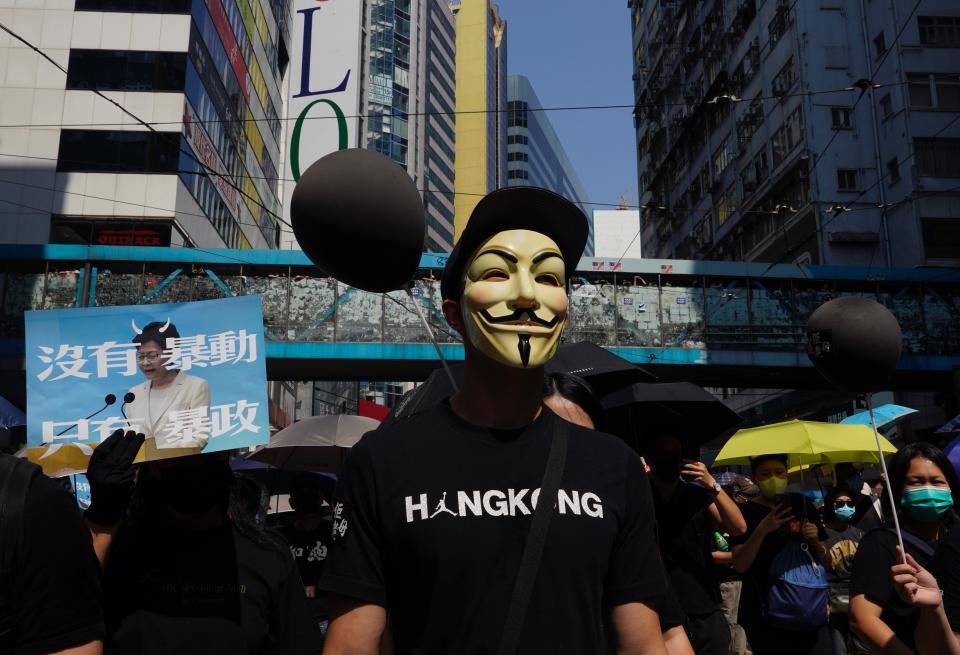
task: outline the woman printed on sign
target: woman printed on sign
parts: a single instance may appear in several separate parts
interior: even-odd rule
[[[869,532],[862,539],[854,561],[850,593],[850,624],[855,644],[862,652],[911,653],[915,645],[914,638],[920,615],[919,609],[902,601],[888,572],[898,563],[896,534],[891,524],[886,527]],[[957,522],[957,516],[953,510],[955,498],[960,491],[955,471],[944,454],[932,444],[920,442],[906,445],[892,457],[888,467],[891,487],[907,553],[921,566],[927,565],[939,542]]]
[[[127,417],[132,428],[146,436],[142,452],[137,461],[148,461],[200,453],[206,445],[209,437],[209,423],[210,387],[206,380],[186,373],[170,364],[169,358],[164,356],[169,339],[180,339],[177,327],[168,320],[164,323],[151,322],[141,330],[134,324],[135,335],[133,342],[138,344],[137,365],[147,380],[129,389],[135,398],[127,405]],[[178,425],[174,414],[189,410],[202,410],[203,417],[189,421],[189,426]]]

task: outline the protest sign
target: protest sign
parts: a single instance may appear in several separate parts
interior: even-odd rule
[[[100,307],[26,312],[27,438],[30,450],[42,449],[46,458],[68,444],[85,455],[118,428],[135,430],[147,436],[139,461],[240,448],[266,443],[269,437],[262,308],[259,295],[187,303]],[[71,467],[77,469],[75,452]]]

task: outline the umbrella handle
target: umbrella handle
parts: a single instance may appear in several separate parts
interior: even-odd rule
[[[459,392],[459,387],[450,369],[449,365],[424,314],[417,299],[413,295],[409,283],[403,287],[411,301],[419,317],[425,328],[436,351],[444,369],[455,392]]]
[[[906,553],[896,508],[896,504],[890,484],[890,480],[879,435],[876,424],[873,407],[872,398],[872,394],[866,394],[866,401],[870,417],[871,425],[875,438],[881,467],[885,481],[884,487],[886,488],[893,518],[895,531],[901,551]]]

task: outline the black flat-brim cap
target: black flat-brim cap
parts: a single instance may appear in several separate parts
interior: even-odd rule
[[[568,277],[575,271],[587,241],[589,228],[586,216],[577,206],[559,194],[537,187],[522,186],[498,189],[486,195],[475,207],[463,231],[446,264],[441,281],[441,295],[443,299],[459,300],[463,290],[464,270],[470,258],[487,239],[500,232],[510,230],[529,230],[546,235],[554,241],[559,248],[565,264],[565,270]]]

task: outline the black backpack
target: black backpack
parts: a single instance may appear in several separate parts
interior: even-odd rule
[[[23,530],[23,515],[29,489],[34,479],[40,475],[41,468],[27,461],[10,455],[0,454],[0,652],[7,652],[12,649],[12,639],[16,614],[14,610],[17,577],[16,573]]]

